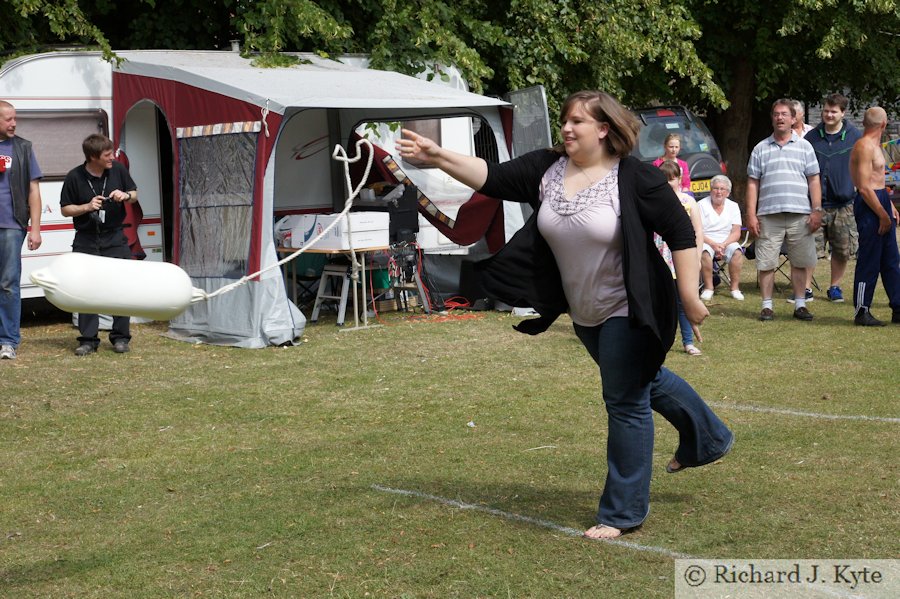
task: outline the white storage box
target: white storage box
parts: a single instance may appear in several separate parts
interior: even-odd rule
[[[347,220],[335,214],[325,215],[305,215],[294,227],[291,236],[292,247],[301,248],[325,229],[336,219],[341,219],[328,234],[311,247],[318,249],[341,250],[350,249],[351,236],[348,232]],[[385,212],[352,212],[347,215],[350,221],[349,226],[352,231],[352,244],[355,249],[389,246],[389,214]]]

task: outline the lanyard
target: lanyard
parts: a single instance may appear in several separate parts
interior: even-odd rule
[[[105,197],[105,188],[108,180],[108,176],[104,174],[101,180],[102,184],[100,194],[97,194],[91,181],[90,175],[85,178],[93,194],[92,198],[98,195],[102,196]]]

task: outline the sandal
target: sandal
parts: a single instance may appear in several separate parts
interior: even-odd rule
[[[689,355],[693,356],[697,356],[702,355],[702,351],[693,344],[685,344],[684,347],[684,351]]]
[[[676,473],[687,468],[688,467],[680,463],[673,457],[667,465],[666,465],[665,469],[667,473]],[[677,467],[672,465],[677,463]]]

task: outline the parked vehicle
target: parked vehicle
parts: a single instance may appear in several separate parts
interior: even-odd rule
[[[724,173],[726,169],[717,143],[701,119],[683,106],[659,106],[633,110],[643,124],[638,141],[632,154],[643,161],[652,162],[664,154],[663,144],[667,134],[676,133],[681,136],[681,151],[678,157],[688,164],[691,180],[691,191],[697,199],[708,196],[710,189],[710,179],[715,175]]]

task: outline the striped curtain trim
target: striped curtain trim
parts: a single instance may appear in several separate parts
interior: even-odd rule
[[[187,138],[239,133],[257,133],[261,131],[262,125],[261,121],[245,121],[241,122],[234,122],[192,126],[188,127],[178,127],[176,130],[176,138]]]

